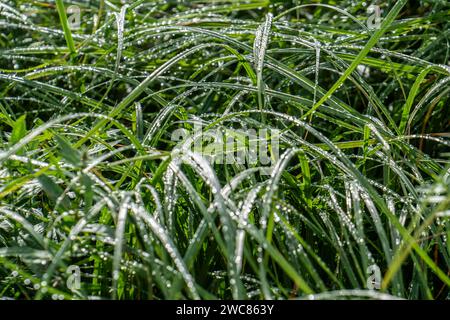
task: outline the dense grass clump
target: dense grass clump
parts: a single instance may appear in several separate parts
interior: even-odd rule
[[[447,1],[384,1],[369,10],[370,1],[271,1],[267,0],[179,1],[39,1],[1,0],[0,9],[0,297],[18,299],[209,299],[368,298],[445,299],[450,297],[450,126],[449,7]],[[242,152],[255,144],[266,147],[253,158]],[[369,290],[380,271],[380,284]]]

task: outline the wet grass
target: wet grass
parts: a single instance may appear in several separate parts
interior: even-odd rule
[[[317,299],[364,298],[448,299],[450,292],[450,199],[449,24],[450,8],[445,1],[386,1],[381,4],[381,19],[377,28],[366,27],[373,17],[363,1],[339,1],[339,6],[306,1],[130,1],[125,7],[119,0],[31,2],[5,0],[0,5],[0,297],[18,299],[262,299],[313,298]],[[267,130],[259,139],[267,144],[271,168],[259,158],[252,162],[220,164],[190,148],[195,139],[185,139],[181,147],[172,137],[181,130],[192,133],[200,124],[203,128],[197,137],[219,129],[225,138],[215,142],[212,155],[220,155],[229,138],[242,139],[247,147],[251,142],[242,138],[250,130]],[[380,269],[380,289],[368,290],[367,283]],[[80,28],[74,28],[76,13],[65,11],[70,4],[80,7]],[[74,286],[74,270],[80,270],[81,287]],[[277,147],[270,132],[280,132]]]

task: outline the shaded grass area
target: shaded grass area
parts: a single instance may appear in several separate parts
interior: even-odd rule
[[[5,1],[0,6],[0,297],[19,299],[209,299],[366,298],[447,299],[450,292],[450,199],[449,24],[450,8],[446,1],[386,1],[380,4],[381,16],[378,28],[368,29],[368,1],[288,1],[129,1],[126,6],[119,1]],[[213,157],[224,153],[237,160],[239,143],[227,149],[229,139],[242,141],[245,148],[252,143],[245,135],[251,130],[266,131],[255,139],[267,146],[265,158],[272,160],[270,168],[260,157],[253,161],[219,163],[191,148],[196,139],[173,140],[180,130],[205,138],[199,148],[207,148],[209,133],[219,130],[223,139],[213,141]],[[367,282],[378,268],[381,276],[379,290],[368,290]],[[65,13],[70,4],[80,9],[79,29],[76,10]],[[72,286],[77,280],[72,270],[80,270],[80,286]],[[279,132],[275,146],[273,132]]]

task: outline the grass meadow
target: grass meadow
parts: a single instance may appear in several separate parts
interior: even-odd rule
[[[425,1],[340,1],[210,0],[188,1],[136,0],[46,1],[2,0],[0,4],[0,299],[159,299],[450,299],[450,64],[450,4],[445,0]]]

